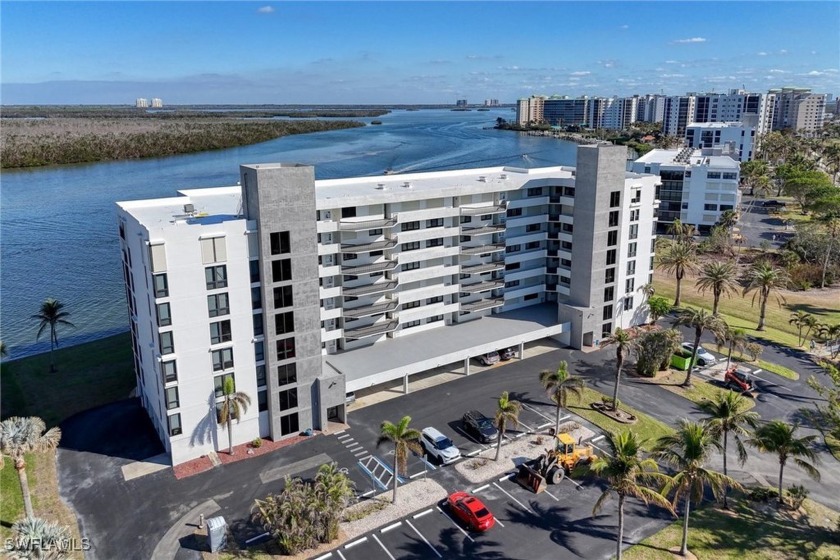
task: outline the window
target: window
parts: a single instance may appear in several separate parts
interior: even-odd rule
[[[640,203],[641,201],[641,189],[634,189],[632,193],[633,195],[631,201],[631,203]]]
[[[567,251],[571,252],[573,247],[572,243],[568,241],[561,241],[561,249]]]
[[[258,411],[263,412],[268,410],[268,391],[258,391]]]
[[[521,245],[516,245],[507,246],[505,250],[507,254],[512,253],[519,252],[521,249]]]
[[[270,250],[272,255],[286,254],[291,252],[290,243],[290,236],[289,232],[274,232],[270,234]]]
[[[171,325],[171,320],[170,303],[161,303],[156,305],[156,311],[158,326],[160,327],[167,326]]]
[[[561,225],[561,230],[566,233],[572,233],[573,231],[573,224],[564,223],[562,224]]]
[[[615,281],[615,268],[608,268],[605,272],[605,283],[611,283]]]
[[[431,239],[426,241],[426,247],[435,247],[442,246],[443,244],[443,238],[438,238],[434,239]]]
[[[624,310],[627,311],[632,310],[634,302],[634,297],[632,296],[627,296],[624,300]]]
[[[293,305],[292,286],[291,285],[279,287],[273,289],[274,308],[277,309],[286,307],[290,307]]]
[[[222,293],[220,294],[215,294],[207,296],[208,308],[209,317],[214,317],[228,315],[230,311],[229,309],[228,294],[226,293]]]
[[[257,386],[262,387],[266,386],[267,382],[266,369],[265,365],[256,365],[256,370]]]
[[[704,204],[704,210],[707,211],[717,211],[718,209],[718,205],[716,204]]]
[[[264,360],[265,355],[264,352],[264,341],[259,341],[255,343],[254,349],[255,355],[255,361],[259,362]]]
[[[211,353],[212,357],[213,371],[219,371],[232,368],[234,364],[233,352],[233,348],[223,348],[225,349],[215,350]]]
[[[543,192],[541,187],[535,187],[531,188],[527,188],[527,197],[534,197],[541,196]]]
[[[414,320],[403,324],[401,329],[407,329],[415,327],[420,325],[422,321],[418,320]]]
[[[174,436],[182,434],[181,418],[180,413],[178,413],[168,416],[168,428],[170,436]]]
[[[418,269],[421,267],[420,262],[410,262],[412,263],[408,263],[401,265],[401,271],[406,271]]]
[[[630,221],[638,221],[640,216],[640,210],[638,209],[634,209],[630,211]]]
[[[406,232],[404,231],[409,231],[416,230],[420,229],[420,222],[418,221],[413,221],[411,222],[402,223],[401,226],[401,231]]]
[[[435,297],[426,299],[426,304],[428,305],[432,304],[441,303],[443,302],[443,296],[437,296]]]
[[[443,227],[444,223],[442,218],[438,218],[434,219],[428,220],[426,222],[426,228],[428,228]]]
[[[297,413],[294,413],[280,418],[281,436],[299,432],[299,422]]]
[[[225,237],[217,237],[213,238],[200,240],[202,256],[202,263],[207,264],[227,261],[225,243]]]
[[[525,246],[526,250],[540,249],[540,242],[538,241],[534,241],[532,242],[527,242]]]
[[[345,253],[343,254],[342,255],[342,261],[344,262],[357,259],[358,257],[359,256],[353,253]]]
[[[526,225],[526,232],[533,232],[540,231],[541,229],[541,224],[537,223],[535,224],[530,224]]]
[[[506,212],[506,216],[509,217],[517,217],[522,215],[522,208],[511,208],[513,209],[508,209]]]
[[[608,227],[617,227],[619,223],[619,211],[610,211],[609,214],[608,223]]]
[[[607,246],[610,247],[615,246],[617,245],[618,237],[618,231],[616,230],[612,230],[608,232],[607,242]]]
[[[722,179],[727,180],[736,180],[737,178],[737,174],[735,173],[731,173],[725,172],[723,173],[722,174]]]
[[[160,351],[161,355],[164,355],[174,353],[174,334],[170,331],[159,333],[159,339]]]
[[[609,305],[605,305],[603,309],[603,320],[611,319],[613,316],[613,306],[614,305],[610,304]]]
[[[294,313],[291,311],[283,313],[275,315],[275,329],[277,335],[288,333],[294,331]]]
[[[621,193],[620,191],[610,192],[610,198],[609,207],[612,208],[620,207]]]
[[[291,272],[291,259],[282,259],[273,261],[272,262],[272,277],[273,283],[287,281],[292,279]]]
[[[166,268],[165,247],[162,243],[149,246],[149,251],[151,271],[154,273],[164,272]]]
[[[249,261],[250,281],[252,283],[256,283],[260,282],[260,262],[256,260],[251,260],[253,261]]]
[[[638,231],[639,227],[638,224],[632,224],[629,229],[629,239],[636,239],[638,236]]]
[[[175,382],[177,381],[177,371],[176,360],[168,361],[161,362],[161,371],[163,379],[164,384]]]
[[[505,282],[505,288],[512,288],[516,287],[520,285],[520,281],[518,280],[513,280],[515,281],[511,281]]]
[[[573,187],[564,187],[563,190],[563,196],[572,197],[576,196],[575,195],[575,188]]]
[[[707,178],[710,179],[720,179],[721,177],[721,172],[711,172],[711,171],[707,173]]]
[[[602,325],[602,338],[606,338],[610,336],[612,332],[612,324],[611,322],[607,322]]]
[[[439,321],[443,321],[443,315],[438,315],[430,317],[429,317],[426,322],[429,323],[437,322]]]
[[[492,215],[490,214],[486,215],[482,215],[479,219],[483,221],[487,221],[492,219]]]
[[[224,396],[224,385],[227,379],[231,379],[233,382],[234,378],[233,373],[225,373],[227,374],[219,375],[214,377],[214,392],[216,398]]]
[[[232,340],[231,328],[231,324],[229,320],[222,321],[216,322],[210,324],[210,332],[211,344],[218,344],[224,342],[228,342]]]
[[[341,208],[341,217],[343,218],[347,218],[356,217],[356,207],[349,207],[345,208]]]
[[[634,291],[635,287],[635,280],[634,278],[630,278],[626,280],[625,287],[625,293],[631,293]]]
[[[290,363],[288,364],[277,366],[278,384],[280,386],[291,384],[297,382],[296,371],[296,363]]]
[[[606,264],[609,265],[614,265],[616,262],[616,257],[617,253],[616,249],[611,249],[607,251],[606,258]]]
[[[295,356],[295,338],[289,338],[287,339],[279,340],[276,342],[277,358],[278,361],[294,358]]]
[[[654,270],[654,263],[655,257],[651,255],[650,260],[649,270]]]
[[[635,260],[631,260],[627,262],[627,274],[630,275],[635,274],[636,266],[636,262]]]
[[[383,235],[383,229],[379,228],[375,228],[377,229],[372,229],[368,231],[368,235],[372,237],[377,237]]]
[[[155,297],[158,298],[168,297],[169,296],[167,275],[164,273],[162,274],[157,274],[153,275],[154,293]]]
[[[460,224],[469,223],[472,221],[472,217],[470,216],[461,216],[460,219]]]
[[[262,308],[262,293],[260,287],[255,287],[251,289],[252,305],[252,309],[256,310]]]
[[[505,270],[507,271],[519,269],[521,267],[521,263],[517,262],[515,263],[509,263],[505,265]]]
[[[263,317],[263,313],[258,313],[253,315],[253,326],[254,336],[261,336],[264,334]]]
[[[418,299],[417,301],[413,301],[404,303],[402,305],[402,309],[405,310],[420,307],[421,303]]]
[[[227,287],[227,280],[226,265],[220,265],[205,268],[205,272],[206,288],[209,290],[225,288]]]
[[[539,296],[539,294],[535,293],[531,293],[533,294],[528,294],[523,297],[523,300],[527,301],[530,300],[537,299]]]
[[[560,279],[560,283],[567,286],[570,285],[570,278],[565,276],[560,276],[559,281]]]
[[[165,389],[165,394],[166,406],[167,410],[179,407],[179,400],[178,387],[172,387]]]
[[[629,244],[628,249],[628,257],[635,257],[637,253],[637,242],[633,242]]]
[[[409,243],[403,243],[401,246],[401,250],[404,251],[409,251],[416,250],[420,249],[420,242],[411,242]]]
[[[357,280],[358,280],[358,276],[352,275],[343,275],[343,277],[342,278],[344,282],[351,282]]]
[[[614,287],[610,286],[611,287],[606,287],[604,290],[604,302],[612,302],[614,299]]]
[[[562,258],[560,260],[560,265],[564,267],[571,267],[572,263],[572,261],[568,259]]]

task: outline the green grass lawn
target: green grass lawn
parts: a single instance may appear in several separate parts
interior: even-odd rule
[[[616,433],[630,429],[642,439],[651,440],[646,447],[650,447],[658,437],[674,432],[672,428],[657,420],[622,403],[619,408],[636,416],[638,421],[633,424],[622,424],[592,408],[588,405],[593,402],[601,402],[601,398],[607,396],[590,388],[584,388],[582,396],[579,403],[570,398],[568,409],[572,412],[582,417],[608,432]]]
[[[681,387],[686,375],[685,372],[674,372],[651,380],[648,382],[653,385],[657,385],[694,403],[699,404],[704,401],[709,400],[713,400],[719,395],[729,393],[729,389],[724,389],[713,384],[692,374],[692,386],[688,388]],[[746,398],[746,411],[756,406],[753,398]]]
[[[130,335],[126,333],[85,344],[58,349],[55,353],[56,373],[50,373],[49,353],[2,363],[2,417],[16,416],[40,416],[50,427],[81,411],[128,397],[135,385]]]
[[[708,506],[692,511],[689,519],[688,548],[699,560],[758,560],[827,559],[840,557],[840,545],[832,531],[837,518],[837,513],[807,499],[804,506],[807,515],[795,518],[786,512],[778,516],[772,511],[764,513],[763,509],[748,501],[738,501],[734,504],[737,515],[728,515],[715,508]],[[668,549],[680,547],[683,521],[679,520],[624,552],[623,557],[628,560],[672,560],[676,557]]]
[[[748,365],[760,368],[765,371],[793,380],[798,380],[800,376],[799,373],[793,370],[764,360],[750,361],[745,358],[739,358],[733,357],[733,361],[744,363]]]
[[[0,471],[0,516],[0,539],[4,539],[12,535],[10,528],[23,514],[24,509],[18,474],[12,461],[6,457],[4,466]],[[31,489],[38,482],[35,473],[35,465],[36,457],[29,454],[26,458],[27,465],[26,471]]]

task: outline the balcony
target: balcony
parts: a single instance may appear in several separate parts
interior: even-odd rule
[[[502,225],[487,225],[489,226],[477,227],[479,228],[466,229],[462,228],[461,235],[473,237],[476,236],[485,235],[504,232],[506,227]]]
[[[468,312],[476,312],[503,306],[504,304],[504,298],[493,298],[470,303],[461,303],[461,311]]]
[[[342,273],[356,276],[378,272],[391,271],[395,270],[399,265],[393,261],[388,261],[356,266],[346,264],[354,261],[348,261],[342,264]]]
[[[503,251],[505,248],[505,243],[495,243],[493,244],[485,245],[473,247],[461,247],[461,254],[466,255],[473,255],[490,253]]]
[[[472,216],[481,215],[500,214],[506,212],[506,205],[499,205],[495,206],[473,207],[461,207],[460,212],[462,216]]]
[[[350,309],[345,308],[343,312],[344,318],[355,318],[355,319],[383,314],[390,311],[394,311],[399,305],[396,301],[367,306],[362,306]]]
[[[505,263],[501,261],[497,262],[463,267],[462,266],[460,272],[464,274],[482,274],[492,272],[498,270],[504,269]]]
[[[377,219],[361,221],[347,222],[340,222],[339,227],[341,231],[359,231],[375,229],[389,228],[394,226],[398,222],[393,218],[384,218],[382,219]]]
[[[355,329],[345,329],[344,332],[345,338],[349,340],[355,340],[384,334],[395,331],[398,326],[398,321],[394,320],[384,323],[380,323]]]
[[[351,288],[346,288],[342,291],[344,296],[364,296],[392,291],[396,288],[398,283],[394,281],[389,282],[380,282],[362,286]]]
[[[504,281],[498,280],[500,281],[493,281],[483,282],[467,285],[462,285],[460,289],[462,292],[471,294],[484,292],[502,288],[504,287]]]
[[[352,253],[356,254],[374,252],[372,251],[391,249],[396,246],[396,240],[386,240],[384,241],[378,241],[370,243],[355,245],[341,245],[341,253]]]

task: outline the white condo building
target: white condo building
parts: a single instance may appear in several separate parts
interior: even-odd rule
[[[261,437],[281,439],[310,428],[325,429],[330,421],[346,421],[345,397],[348,392],[399,379],[407,385],[409,376],[443,365],[462,363],[468,375],[471,357],[551,336],[575,348],[593,346],[619,326],[630,327],[648,319],[641,287],[651,281],[659,176],[625,171],[626,148],[616,146],[580,146],[576,166],[527,169],[502,167],[315,181],[313,167],[293,164],[242,165],[240,186],[182,190],[176,197],[118,203],[118,218],[139,395],[174,465],[226,447],[227,433],[217,425],[216,411],[226,377],[235,379],[236,389],[250,395],[253,403],[233,431],[235,445]]]
[[[724,122],[722,123],[692,123],[686,127],[685,146],[692,148],[711,148],[717,146],[729,145],[734,149],[730,152],[736,155],[739,162],[754,160],[757,140],[755,127],[747,125],[741,122]]]

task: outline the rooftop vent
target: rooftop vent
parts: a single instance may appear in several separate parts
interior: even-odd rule
[[[383,183],[378,183],[376,187],[377,190],[387,190],[387,186]]]
[[[191,215],[195,213],[195,208],[193,204],[184,204],[183,209],[185,214]]]
[[[506,180],[507,178],[507,174],[505,173],[500,174],[500,180]]]
[[[479,176],[478,179],[478,181],[482,182],[486,182],[486,176]]]
[[[411,182],[407,181],[405,182],[404,182],[402,186],[405,188],[412,188],[412,186]]]

